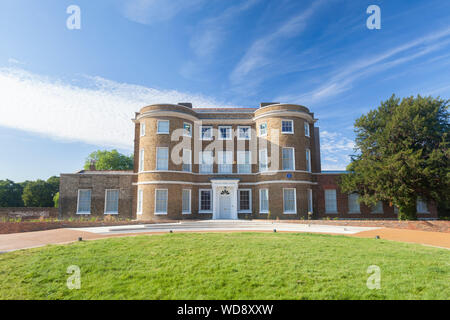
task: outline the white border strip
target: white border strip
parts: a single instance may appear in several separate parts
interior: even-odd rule
[[[316,185],[319,183],[315,182],[300,180],[271,180],[271,181],[249,182],[239,182],[240,185],[250,185],[273,184],[294,183],[297,184],[307,184]],[[171,184],[192,185],[211,185],[211,183],[209,182],[198,182],[178,181],[145,181],[141,182],[133,183],[133,185],[141,185],[164,184]]]

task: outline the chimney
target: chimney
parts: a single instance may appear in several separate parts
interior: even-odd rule
[[[192,108],[192,103],[186,102],[182,102],[180,103],[177,104],[183,106],[190,108]]]
[[[260,108],[262,108],[266,106],[277,104],[279,104],[279,102],[261,102],[260,104]]]
[[[91,159],[90,164],[89,170],[92,171],[96,171],[96,160],[92,160]]]

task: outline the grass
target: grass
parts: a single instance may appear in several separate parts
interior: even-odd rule
[[[0,255],[0,299],[450,299],[450,250],[441,249],[381,240],[312,234],[272,233],[230,233],[182,234],[170,234],[106,239],[11,252]],[[378,265],[381,269],[381,290],[369,290],[365,284],[369,276],[366,272],[369,265]],[[69,275],[65,272],[70,265],[78,265],[81,270],[81,289],[69,290],[65,284]]]

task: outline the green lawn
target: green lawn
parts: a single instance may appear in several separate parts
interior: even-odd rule
[[[371,239],[363,239],[341,236],[284,233],[229,233],[179,234],[170,234],[107,239],[40,248],[0,254],[0,299],[450,299],[450,250]],[[78,265],[81,269],[81,290],[69,290],[65,284],[69,275],[65,272],[70,265]],[[381,290],[369,290],[365,284],[369,276],[366,272],[369,265],[378,265],[381,269]]]

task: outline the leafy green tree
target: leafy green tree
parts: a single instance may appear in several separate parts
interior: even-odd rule
[[[60,178],[56,176],[53,176],[46,180],[47,184],[48,183],[51,190],[51,196],[53,197],[59,192]]]
[[[343,192],[352,192],[356,191],[360,194],[362,202],[368,205],[373,205],[379,200],[387,201],[399,208],[399,219],[416,219],[416,201],[418,196],[428,201],[430,200],[448,202],[450,193],[449,136],[449,119],[448,106],[449,100],[435,99],[431,97],[410,97],[400,100],[393,95],[389,100],[382,102],[378,109],[373,110],[357,119],[355,123],[356,143],[355,151],[358,153],[352,157],[352,161],[348,167],[349,174],[342,176],[340,183]]]
[[[35,181],[28,182],[26,186],[23,191],[22,197],[25,207],[54,207],[53,196],[53,189],[52,185],[42,180],[37,180]]]
[[[54,205],[55,208],[59,208],[59,199],[60,193],[58,192],[54,195],[53,199]]]
[[[10,180],[0,180],[0,207],[23,207],[24,205],[22,199],[22,193],[23,189],[21,185]]]
[[[134,161],[133,159],[133,155],[129,156],[124,155],[120,153],[115,149],[110,151],[104,150],[99,150],[92,153],[88,157],[85,162],[84,169],[89,170],[92,161],[95,161],[95,170],[132,170]]]

